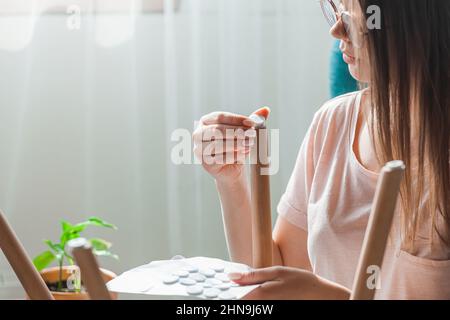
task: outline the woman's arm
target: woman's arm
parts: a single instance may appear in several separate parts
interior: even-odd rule
[[[310,271],[312,270],[308,254],[307,241],[308,233],[303,229],[296,226],[290,223],[283,217],[279,216],[273,233],[274,247],[278,248],[277,252],[279,256],[278,260],[282,262],[281,266],[285,266],[299,268]]]
[[[251,218],[250,195],[247,184],[245,180],[245,174],[241,174],[237,180],[230,182],[223,182],[216,180],[216,184],[221,204],[225,233],[229,254],[232,261],[252,266],[252,233]]]
[[[232,182],[216,182],[217,187],[221,201],[223,217],[229,253],[232,261],[252,265],[252,235],[250,193],[244,174],[238,179]],[[273,234],[273,251],[274,265],[283,266],[287,266],[311,270],[307,249],[307,233],[306,231],[291,224],[283,218],[279,216]]]

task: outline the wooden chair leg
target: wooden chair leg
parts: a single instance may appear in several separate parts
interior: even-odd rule
[[[69,241],[68,245],[76,262],[80,268],[81,277],[89,295],[92,300],[111,300],[111,296],[106,286],[103,278],[101,274],[97,260],[93,254],[89,242],[83,238],[78,238],[73,240]]]
[[[10,226],[3,213],[0,210],[0,246],[7,259],[21,283],[29,298],[33,300],[53,300],[53,296],[51,295],[50,291],[38,271],[37,271],[11,226]]]
[[[381,174],[379,178],[370,217],[366,231],[352,290],[351,300],[371,300],[375,297],[376,286],[369,286],[368,282],[373,275],[369,272],[371,267],[375,267],[371,272],[380,272],[388,238],[391,228],[401,182],[403,178],[405,167],[403,161],[393,161],[386,164],[381,171]],[[375,281],[379,280],[376,274]]]
[[[250,167],[251,191],[252,223],[252,236],[253,268],[263,268],[273,266],[272,229],[271,204],[270,193],[270,182],[268,156],[268,150],[269,140],[264,117],[253,115],[256,125],[256,147],[253,151],[251,162]]]

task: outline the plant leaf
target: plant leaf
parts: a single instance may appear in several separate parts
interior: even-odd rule
[[[52,252],[48,250],[46,251],[45,251],[40,254],[33,259],[33,263],[37,270],[40,271],[45,268],[53,262],[56,258],[56,257],[53,252]]]
[[[116,230],[117,230],[117,227],[114,225],[105,221],[98,217],[94,217],[96,216],[88,218],[88,220],[79,224],[80,225],[84,225],[97,226],[109,228]]]
[[[66,253],[63,255],[67,258],[69,265],[74,265],[74,258]]]
[[[89,217],[86,221],[73,225],[65,221],[61,221],[63,232],[60,238],[60,245],[63,251],[64,250],[67,242],[73,239],[79,238],[81,236],[80,233],[85,230],[86,227],[91,226],[97,226],[109,228],[113,229],[117,229],[116,226],[105,221],[98,217]],[[103,245],[107,245],[107,247],[100,248],[102,250],[109,249],[110,245],[108,246],[106,241],[103,241]]]
[[[93,249],[93,253],[98,256],[104,256],[113,258],[117,260],[119,260],[119,259],[118,255],[112,253],[108,250],[99,250]]]
[[[78,238],[80,233],[88,226],[83,224],[71,225],[72,224],[65,222],[67,221],[62,221],[62,227],[63,231],[60,237],[60,241],[62,248],[64,248],[67,241],[72,240],[70,239]]]
[[[69,230],[73,228],[73,225],[68,222],[64,220],[62,220],[61,223],[61,225],[63,233],[68,231]]]
[[[58,244],[53,243],[51,240],[44,240],[44,244],[45,243],[53,250],[57,253],[59,252],[63,252],[63,251],[62,247]]]
[[[56,244],[54,243],[50,240],[44,240],[44,241],[55,253],[55,258],[59,261],[61,261],[64,257],[64,250],[61,246],[60,244]]]
[[[93,238],[89,240],[90,243],[93,248],[93,249],[101,251],[104,250],[108,250],[112,245],[111,243],[105,240],[97,238]]]
[[[66,232],[64,232],[61,236],[61,244],[60,244],[62,248],[65,248],[66,243],[69,241],[80,237],[80,233],[75,231],[77,230],[75,229],[71,229]]]

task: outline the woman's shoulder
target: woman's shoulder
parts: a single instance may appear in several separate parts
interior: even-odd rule
[[[358,106],[362,92],[363,91],[357,91],[345,94],[332,99],[324,103],[320,109],[316,112],[314,117],[313,124],[314,126],[319,127],[330,129],[335,127],[334,124],[338,124],[337,129],[341,129],[352,123],[353,116],[355,111]]]
[[[352,135],[352,129],[354,128],[357,117],[355,117],[361,95],[361,91],[357,91],[342,95],[326,102],[315,114],[311,127],[311,132],[314,136],[315,143],[321,145],[321,149],[325,145],[332,145],[337,146],[339,141],[344,141],[345,138]]]

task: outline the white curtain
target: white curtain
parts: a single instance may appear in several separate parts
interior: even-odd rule
[[[45,249],[42,239],[58,240],[60,218],[76,222],[94,214],[118,225],[119,231],[91,229],[87,234],[103,237],[113,242],[113,251],[121,257],[120,261],[100,260],[102,265],[118,273],[151,260],[169,258],[177,253],[187,256],[201,255],[227,258],[227,254],[218,199],[213,180],[196,165],[174,165],[169,156],[174,143],[170,134],[179,127],[193,131],[194,121],[206,113],[219,110],[248,114],[260,105],[272,107],[271,127],[280,129],[280,171],[272,180],[273,213],[289,177],[304,134],[314,113],[327,98],[328,58],[331,41],[317,1],[307,0],[215,0],[67,1],[29,1],[1,0],[0,8],[0,204],[31,256]],[[0,288],[6,288],[6,296],[10,297],[17,283],[4,257],[0,254]]]

